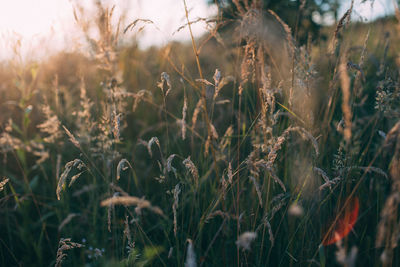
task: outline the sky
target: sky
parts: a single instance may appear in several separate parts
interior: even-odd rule
[[[81,33],[74,20],[73,7],[77,1],[90,10],[92,0],[1,0],[5,2],[1,5],[0,14],[0,59],[11,58],[13,53],[12,47],[20,40],[23,54],[39,57],[45,56],[49,50],[62,50],[74,43]],[[140,34],[138,39],[140,47],[144,48],[154,45],[162,45],[172,40],[186,40],[190,37],[185,30],[174,33],[178,28],[186,22],[183,1],[179,0],[102,0],[102,2],[110,6],[115,5],[115,13],[116,18],[126,10],[126,24],[138,18],[153,20],[154,24],[148,24]],[[201,17],[207,17],[217,13],[216,7],[209,6],[205,0],[186,0],[190,14],[191,20]],[[205,32],[205,26],[202,22],[192,26],[195,36],[199,36]]]
[[[352,16],[352,20],[361,20],[362,17],[365,22],[365,19],[369,21],[379,17],[385,16],[389,15],[394,14],[394,9],[393,2],[398,0],[355,0],[354,5]],[[351,5],[351,0],[342,0],[340,9],[339,16],[343,15]]]
[[[13,57],[13,49],[20,39],[22,55],[34,58],[46,56],[51,51],[56,52],[57,50],[72,49],[72,44],[78,43],[80,32],[74,20],[73,7],[77,1],[84,6],[89,7],[92,0],[0,0],[1,5],[0,14],[0,59],[7,59]],[[153,20],[154,25],[147,25],[144,31],[140,33],[138,40],[140,47],[144,48],[154,45],[162,45],[172,40],[186,40],[190,38],[187,29],[174,33],[181,25],[185,24],[185,14],[182,0],[101,0],[107,4],[116,6],[115,12],[117,16],[125,10],[127,15],[126,19],[127,23],[138,18]],[[370,20],[393,13],[393,0],[368,0],[361,4],[362,0],[356,0],[356,7],[352,16],[353,20],[365,19]],[[213,16],[217,11],[216,7],[208,5],[206,0],[186,0],[190,13],[190,19]],[[198,23],[193,26],[194,35],[199,36],[206,31],[204,23]],[[343,14],[350,5],[351,0],[343,0],[339,13]]]

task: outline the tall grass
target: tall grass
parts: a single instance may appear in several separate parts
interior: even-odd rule
[[[399,174],[400,56],[398,22],[393,18],[386,18],[367,24],[351,22],[352,6],[335,26],[323,28],[319,37],[311,36],[303,46],[297,42],[297,29],[292,29],[272,10],[263,10],[259,1],[233,1],[238,11],[232,20],[215,19],[190,21],[188,8],[183,0],[187,20],[180,30],[187,30],[191,38],[191,44],[173,44],[144,51],[123,41],[129,31],[141,21],[150,24],[149,20],[124,21],[124,17],[113,24],[114,9],[97,3],[97,14],[91,19],[82,7],[76,6],[74,16],[92,49],[90,58],[79,53],[58,55],[34,64],[12,61],[3,63],[1,69],[0,164],[0,262],[2,266],[77,266],[314,266],[396,266],[400,264],[398,245]],[[206,23],[210,30],[208,35],[196,40],[191,31],[192,23]],[[98,35],[91,35],[96,28]]]

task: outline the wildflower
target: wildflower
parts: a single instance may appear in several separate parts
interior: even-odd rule
[[[325,246],[330,245],[339,241],[348,235],[353,228],[357,220],[359,209],[359,201],[357,197],[350,200],[350,205],[344,210],[344,215],[336,219],[334,223],[330,228],[328,232],[324,237],[322,243]]]
[[[303,212],[303,207],[297,204],[298,203],[294,203],[291,205],[290,206],[288,210],[288,214],[293,216],[296,217],[301,217],[303,215],[304,211]]]
[[[257,235],[255,232],[246,232],[242,234],[241,234],[236,242],[236,244],[239,248],[243,248],[245,250],[250,250],[250,246],[252,242],[256,239]]]

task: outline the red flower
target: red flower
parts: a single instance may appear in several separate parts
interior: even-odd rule
[[[353,228],[357,220],[359,211],[359,201],[357,197],[355,197],[345,202],[346,203],[350,203],[344,209],[338,216],[330,227],[327,233],[324,237],[322,243],[325,246],[330,245],[337,242],[347,236]]]

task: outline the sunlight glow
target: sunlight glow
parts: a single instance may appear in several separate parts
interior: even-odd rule
[[[49,50],[54,52],[74,48],[79,38],[80,31],[74,21],[73,10],[74,0],[15,0],[4,2],[0,11],[0,59],[12,58],[12,48],[18,40],[21,40],[21,54],[33,58],[39,58],[48,54]],[[149,19],[153,21],[155,25],[148,25],[137,39],[140,47],[144,48],[154,45],[163,45],[172,40],[189,40],[187,29],[174,33],[178,28],[186,22],[184,14],[183,1],[177,0],[102,0],[102,3],[116,6],[116,14],[121,14],[127,10],[126,22],[128,23],[138,18]],[[384,0],[366,1],[363,5],[361,0],[355,0],[357,4],[353,16],[353,21],[362,18],[369,20],[393,13],[392,0]],[[190,18],[209,17],[217,12],[216,7],[208,5],[206,0],[186,0],[190,11]],[[204,23],[198,23],[192,26],[195,36],[199,36],[206,31]],[[350,4],[351,0],[343,0],[339,15],[343,14]],[[85,6],[90,6],[93,1],[89,0],[83,0],[78,2]]]
[[[4,3],[0,12],[0,59],[6,59],[12,57],[12,48],[17,41],[21,39],[21,51],[25,56],[39,58],[47,54],[49,49],[53,51],[60,51],[71,47],[79,37],[80,32],[74,20],[73,12],[74,0],[15,0]],[[148,25],[137,39],[140,47],[145,48],[154,45],[163,45],[172,40],[189,40],[189,35],[185,30],[173,34],[181,25],[185,24],[183,1],[170,0],[103,0],[102,3],[110,6],[115,5],[115,12],[117,16],[126,11],[126,24],[138,18],[153,20],[154,25]],[[190,19],[194,20],[199,17],[209,17],[216,13],[216,8],[208,5],[205,0],[186,0],[190,11]],[[192,26],[195,36],[199,36],[206,31],[204,24],[199,23]],[[90,8],[93,1],[85,0],[78,3]]]

